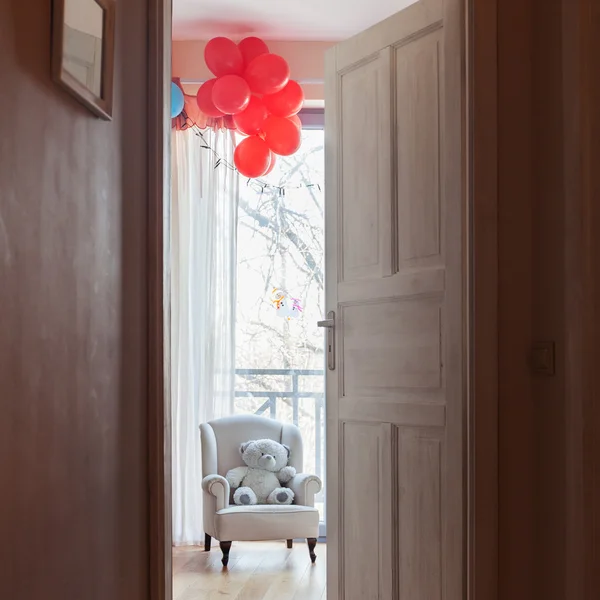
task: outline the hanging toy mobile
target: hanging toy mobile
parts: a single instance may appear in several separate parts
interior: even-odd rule
[[[303,309],[298,299],[292,297],[285,291],[278,288],[273,288],[271,295],[271,301],[276,311],[276,314],[281,318],[287,319],[289,321],[293,319],[298,319],[301,315]]]

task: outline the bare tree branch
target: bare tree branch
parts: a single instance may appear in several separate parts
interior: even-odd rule
[[[259,227],[270,229],[274,234],[279,235],[283,234],[297,249],[304,258],[308,268],[313,274],[320,287],[323,288],[324,279],[321,267],[312,253],[310,248],[298,234],[289,227],[282,230],[281,226],[277,222],[250,206],[248,202],[240,198],[240,208],[249,216],[255,220]]]

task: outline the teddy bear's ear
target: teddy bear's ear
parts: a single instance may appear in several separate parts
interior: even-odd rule
[[[285,449],[286,449],[287,453],[288,460],[290,457],[291,450],[290,447],[284,444],[282,444]]]
[[[239,451],[240,449],[240,454],[243,455],[247,448],[251,443],[254,443],[251,441],[247,441],[249,442],[242,443],[240,446]]]

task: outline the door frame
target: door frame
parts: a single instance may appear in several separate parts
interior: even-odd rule
[[[468,267],[468,333],[467,471],[467,597],[471,600],[497,600],[499,596],[499,564],[498,557],[499,535],[499,483],[498,338],[499,263],[498,258],[498,129],[497,0],[467,0],[466,27],[467,85],[467,196],[469,217],[467,243]]]
[[[148,354],[147,359],[148,427],[149,555],[149,596],[151,600],[172,600],[172,528],[171,491],[171,412],[170,389],[170,235],[171,130],[170,101],[172,24],[172,0],[148,0],[148,140],[148,181],[147,266]]]
[[[467,155],[466,178],[468,217],[465,253],[468,258],[467,270],[468,320],[464,334],[468,355],[467,387],[468,392],[467,413],[466,486],[467,492],[466,579],[467,597],[472,600],[495,600],[498,596],[498,342],[497,127],[497,45],[496,0],[465,0],[466,100],[467,113],[464,126]],[[149,553],[150,595],[151,600],[172,600],[171,478],[170,353],[170,275],[168,266],[170,254],[170,108],[172,0],[149,0],[148,75],[149,118],[148,183],[149,200],[148,211],[148,419]]]
[[[600,10],[595,0],[577,0],[573,3],[562,0],[563,16],[562,26],[563,96],[564,169],[565,219],[565,247],[567,274],[565,294],[566,322],[565,375],[566,379],[565,410],[565,463],[567,490],[565,512],[565,546],[566,550],[565,587],[573,597],[588,600],[597,597],[600,586],[600,443],[600,383],[597,373],[600,351],[598,344],[600,333],[600,314],[597,308],[600,302],[600,173],[597,167],[600,160],[600,82],[598,78],[600,43],[596,30],[600,21]]]

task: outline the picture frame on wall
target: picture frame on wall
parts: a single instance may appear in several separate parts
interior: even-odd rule
[[[52,41],[52,79],[72,95],[98,117],[108,121],[112,120],[114,64],[115,26],[115,0],[53,0]]]

